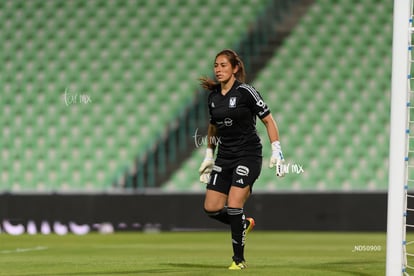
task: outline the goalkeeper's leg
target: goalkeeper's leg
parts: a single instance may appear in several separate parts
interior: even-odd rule
[[[228,224],[230,223],[228,216],[227,207],[225,206],[227,199],[227,195],[221,192],[209,189],[207,189],[204,205],[204,210],[205,212],[209,217],[219,221],[223,223]]]
[[[246,235],[254,226],[254,220],[250,218],[248,221],[245,217],[244,210],[243,208],[246,201],[250,194],[250,185],[243,188],[241,187],[232,186],[230,190],[228,201],[228,212],[231,230],[232,243],[233,249],[233,261],[236,265],[243,264],[245,269],[245,264],[244,249],[245,245]]]
[[[230,223],[231,233],[233,252],[234,254],[232,260],[237,264],[245,262],[244,254],[245,238],[246,231],[245,231],[247,227],[244,213],[243,208],[236,208],[228,207],[228,211]]]
[[[205,213],[211,218],[219,221],[225,224],[230,224],[228,212],[228,210],[227,206],[224,206],[221,210],[217,211],[209,211],[205,209]]]

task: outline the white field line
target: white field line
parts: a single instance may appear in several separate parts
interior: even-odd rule
[[[22,253],[34,251],[39,251],[46,250],[49,248],[42,246],[36,246],[38,247],[28,248],[17,248],[13,250],[2,250],[1,249],[0,254],[5,254]]]

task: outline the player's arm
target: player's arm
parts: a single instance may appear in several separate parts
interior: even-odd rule
[[[217,145],[213,142],[216,141],[217,135],[217,129],[215,125],[210,123],[209,123],[208,127],[207,136],[207,148],[213,149],[212,150],[213,154]]]
[[[271,114],[269,107],[265,103],[259,92],[254,88],[248,85],[243,84],[239,88],[246,90],[244,94],[247,98],[247,102],[251,108],[253,114],[256,114],[262,121],[265,125],[272,148],[272,154],[269,165],[270,168],[276,167],[276,175],[281,177],[284,176],[283,164],[284,160],[279,139],[279,133],[277,125]]]
[[[273,114],[268,114],[268,115],[261,119],[264,124],[266,128],[270,143],[272,143],[276,141],[279,141],[279,133],[277,125],[272,115]]]
[[[200,182],[207,184],[210,178],[210,175],[212,171],[214,164],[214,153],[216,146],[216,144],[214,143],[217,132],[217,127],[213,124],[209,123],[207,134],[207,146],[204,159],[199,169],[200,177]]]
[[[271,113],[270,113],[261,119],[264,124],[266,128],[267,132],[272,148],[272,155],[270,159],[269,166],[271,168],[275,167],[276,169],[276,175],[282,177],[284,176],[284,171],[283,167],[284,159],[279,139],[279,133],[277,125]]]

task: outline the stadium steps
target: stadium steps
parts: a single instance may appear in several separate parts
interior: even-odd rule
[[[18,0],[0,2],[0,34],[3,38],[0,53],[0,59],[3,65],[0,70],[0,80],[3,85],[2,92],[0,126],[3,135],[1,153],[2,183],[1,190],[16,192],[21,191],[98,191],[112,188],[112,184],[122,179],[122,174],[134,167],[134,159],[145,152],[192,98],[197,87],[197,77],[210,74],[212,59],[220,49],[234,46],[269,0],[239,1],[234,0],[224,2],[217,0],[202,2],[188,0],[120,1],[88,1]]]
[[[271,108],[280,128],[281,140],[287,164],[290,164],[290,172],[281,180],[274,176],[273,171],[268,169],[268,159],[271,151],[265,129],[258,121],[258,129],[264,145],[264,161],[262,173],[255,185],[255,190],[272,191],[368,191],[385,190],[387,186],[389,115],[392,27],[392,3],[380,3],[376,1],[350,2],[333,2],[326,0],[318,0],[311,7],[287,39],[269,61],[267,67],[260,72],[252,84],[259,90]],[[204,148],[200,148],[164,186],[166,191],[183,190],[193,190],[202,191],[205,187],[198,183],[198,175],[196,170],[203,158]],[[292,165],[302,166],[304,172],[294,173]]]

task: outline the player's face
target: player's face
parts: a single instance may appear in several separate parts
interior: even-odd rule
[[[216,59],[214,65],[214,73],[217,80],[221,83],[227,83],[230,79],[234,77],[234,75],[237,71],[237,67],[233,68],[226,55],[219,55]]]

